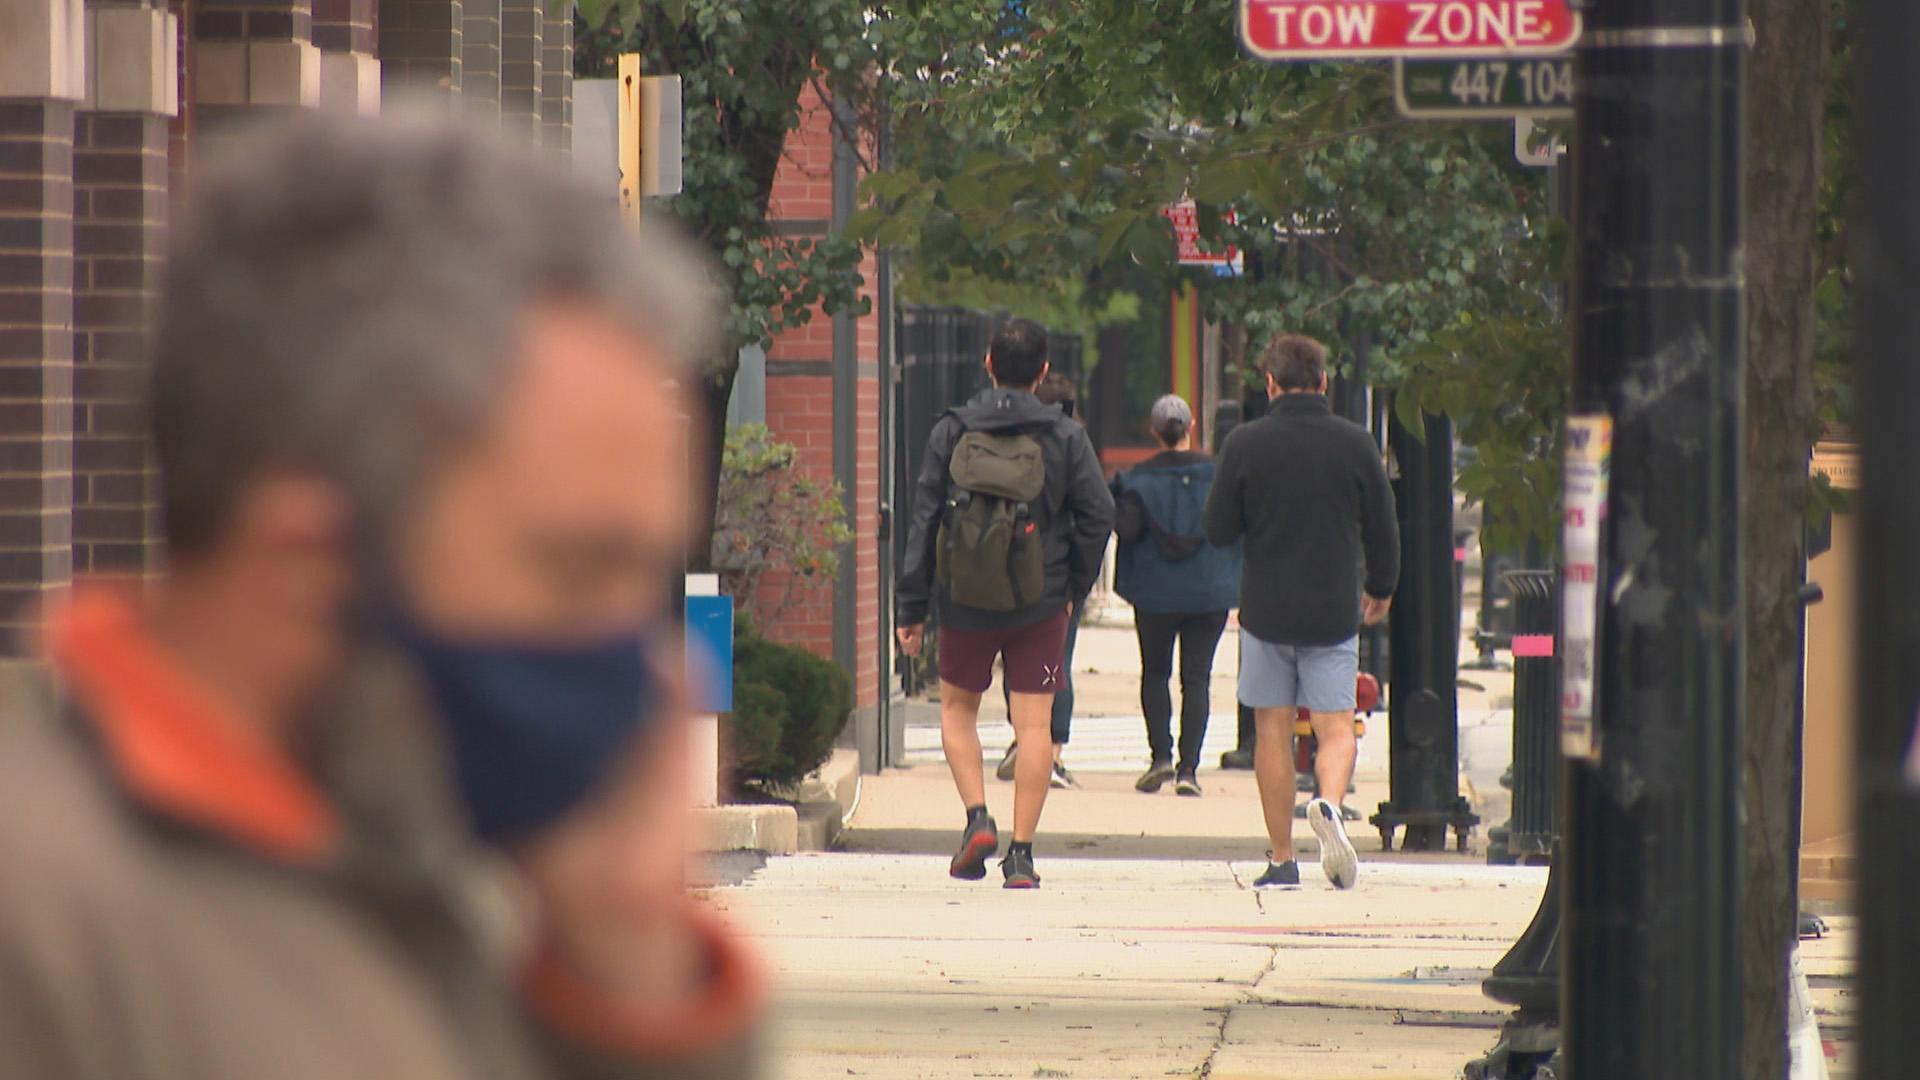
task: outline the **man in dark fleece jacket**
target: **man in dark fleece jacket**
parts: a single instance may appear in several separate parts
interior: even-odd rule
[[[1044,587],[1037,601],[1011,612],[987,611],[954,603],[944,588],[937,590],[943,748],[968,817],[961,845],[950,866],[952,876],[973,881],[985,876],[985,861],[998,851],[997,826],[987,811],[977,718],[981,697],[991,684],[994,659],[1003,658],[1017,743],[1013,837],[1002,867],[1007,888],[1037,888],[1031,847],[1052,777],[1051,705],[1064,677],[1063,647],[1070,613],[1095,584],[1115,511],[1097,456],[1083,428],[1055,407],[1041,403],[1032,392],[1048,374],[1044,329],[1029,320],[1014,319],[995,334],[985,363],[994,386],[940,419],[931,434],[910,514],[897,593],[897,637],[907,656],[919,654],[930,603],[935,601],[936,539],[952,483],[948,472],[956,445],[967,432],[1028,434],[1039,443],[1045,474],[1044,490],[1032,506],[1032,520],[1044,544]]]
[[[1266,418],[1237,428],[1226,442],[1206,511],[1207,538],[1215,545],[1243,542],[1240,700],[1256,712],[1255,768],[1272,849],[1269,868],[1255,882],[1256,888],[1299,885],[1291,835],[1295,794],[1291,736],[1298,709],[1308,709],[1318,745],[1316,772],[1322,796],[1309,802],[1307,817],[1320,843],[1322,869],[1337,888],[1353,886],[1358,860],[1342,824],[1339,805],[1347,789],[1355,759],[1354,717],[1358,627],[1385,618],[1400,571],[1395,507],[1378,446],[1363,428],[1332,414],[1328,401],[1324,346],[1309,338],[1287,334],[1272,341],[1259,360],[1273,404]]]

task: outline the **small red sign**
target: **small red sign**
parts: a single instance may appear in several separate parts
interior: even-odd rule
[[[1580,35],[1580,21],[1569,0],[1240,0],[1242,41],[1253,55],[1267,60],[1315,60],[1437,56],[1475,56],[1557,53],[1571,49]]]
[[[1240,253],[1236,247],[1229,245],[1224,251],[1214,252],[1204,251],[1201,246],[1201,234],[1196,203],[1184,201],[1165,208],[1162,213],[1171,223],[1176,239],[1178,264],[1184,266],[1207,266],[1219,268],[1229,268],[1238,264]],[[1225,220],[1234,220],[1230,210]]]

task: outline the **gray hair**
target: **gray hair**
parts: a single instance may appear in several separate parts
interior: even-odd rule
[[[165,536],[176,553],[204,550],[217,539],[246,484],[270,467],[305,469],[338,482],[373,529],[390,530],[437,465],[480,433],[498,407],[521,347],[521,323],[529,309],[543,302],[581,302],[624,323],[683,371],[714,347],[714,300],[702,260],[681,240],[654,228],[637,233],[619,220],[612,193],[595,191],[524,149],[424,113],[390,114],[379,121],[307,114],[235,138],[220,160],[195,172],[190,205],[175,240],[157,311],[149,394],[155,451],[163,480]]]

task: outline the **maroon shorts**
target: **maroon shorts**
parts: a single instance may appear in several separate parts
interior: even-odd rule
[[[982,694],[991,687],[994,658],[1003,656],[1006,687],[1014,693],[1051,694],[1064,688],[1065,680],[1063,654],[1068,615],[1064,607],[1058,615],[1024,626],[991,630],[966,630],[942,626],[938,644],[938,663],[941,680],[965,690]]]

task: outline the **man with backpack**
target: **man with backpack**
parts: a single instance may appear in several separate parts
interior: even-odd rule
[[[906,656],[919,655],[930,604],[937,607],[943,748],[967,816],[961,844],[949,867],[952,876],[970,881],[986,877],[986,861],[999,850],[998,827],[986,808],[982,752],[976,724],[981,697],[991,686],[994,661],[1002,658],[1019,753],[1016,767],[1013,839],[1001,864],[1006,888],[1038,888],[1031,847],[1051,781],[1053,758],[1050,728],[1052,700],[1065,681],[1064,644],[1070,614],[1095,584],[1115,512],[1096,453],[1082,426],[1033,394],[1048,373],[1045,330],[1031,320],[1015,319],[995,333],[985,364],[993,386],[942,417],[931,433],[907,526],[907,538],[897,593],[897,638]]]

